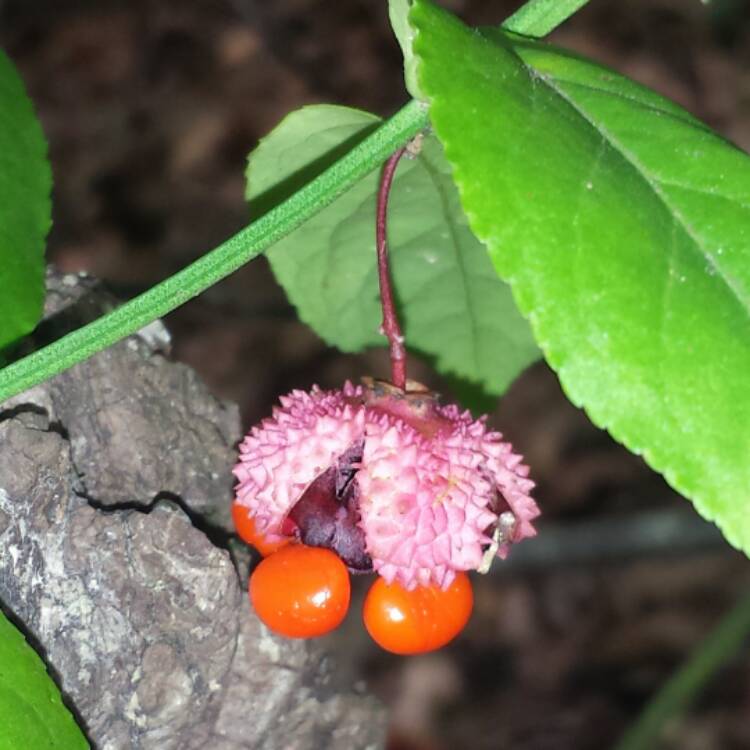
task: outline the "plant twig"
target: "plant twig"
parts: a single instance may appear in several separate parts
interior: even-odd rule
[[[373,170],[397,148],[402,146],[428,125],[428,111],[423,103],[411,101],[370,136],[327,170],[280,205],[181,271],[97,320],[0,370],[0,402],[29,388],[73,366],[175,309],[230,274],[306,221]],[[581,7],[588,0],[531,0],[505,22],[504,29],[529,36],[543,36]]]
[[[391,382],[398,388],[404,390],[406,386],[406,353],[402,334],[396,311],[391,282],[387,244],[387,206],[394,175],[399,162],[406,150],[405,146],[401,147],[392,154],[383,167],[377,198],[376,221],[376,245],[381,302],[383,313],[381,331],[388,338],[391,363]]]
[[[239,268],[275,242],[295,229],[381,164],[394,150],[411,139],[428,124],[427,110],[423,104],[412,101],[336,163],[280,205],[186,268],[104,316],[0,370],[0,402],[41,382],[82,361],[178,307]]]
[[[585,5],[590,0],[530,0],[504,22],[501,27],[506,30],[527,36],[538,38],[544,37]]]
[[[492,574],[498,576],[514,575],[537,571],[545,571],[575,566],[593,566],[612,565],[635,560],[684,556],[717,552],[731,553],[731,549],[718,529],[690,509],[662,508],[626,513],[608,514],[601,517],[571,522],[541,522],[539,535],[534,539],[515,546],[503,564],[493,566]]]

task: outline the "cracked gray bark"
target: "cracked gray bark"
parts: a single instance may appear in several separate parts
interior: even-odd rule
[[[214,399],[193,371],[185,365],[168,361],[169,335],[162,324],[158,322],[44,384],[8,402],[5,407],[22,406],[25,402],[43,407],[50,421],[64,426],[70,440],[81,492],[102,505],[133,503],[149,504],[158,494],[179,496],[186,505],[215,524],[229,528],[229,505],[225,500],[232,487],[231,469],[234,458],[234,443],[239,439],[239,416],[237,406]],[[49,274],[43,334],[55,337],[94,318],[115,303],[92,279]]]
[[[377,748],[384,742],[384,714],[375,700],[338,683],[336,669],[328,656],[311,642],[282,640],[269,633],[252,614],[227,551],[216,547],[190,520],[199,517],[217,529],[227,525],[235,442],[240,437],[237,409],[214,399],[188,368],[168,361],[162,352],[169,343],[164,329],[157,326],[140,336],[131,338],[47,383],[0,405],[0,604],[14,615],[39,648],[95,747],[105,750],[132,748],[238,750],[242,748],[336,749]],[[81,323],[108,303],[92,282],[52,275],[47,318]]]

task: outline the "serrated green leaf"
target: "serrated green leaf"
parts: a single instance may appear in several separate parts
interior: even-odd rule
[[[83,750],[89,746],[69,711],[62,702],[59,690],[48,674],[42,661],[26,642],[22,635],[0,611],[0,750]]]
[[[22,83],[11,61],[0,50],[0,350],[32,330],[41,316],[44,292],[44,242],[51,223],[51,207],[50,202],[51,174],[46,155],[46,142]]]
[[[389,0],[389,17],[392,28],[401,48],[404,59],[404,75],[406,89],[413,98],[424,102],[425,98],[420,90],[416,73],[416,62],[412,49],[412,44],[414,32],[409,23],[408,18],[412,0]]]
[[[472,229],[487,244],[499,273],[511,283],[520,308],[530,317],[536,337],[572,401],[587,410],[592,420],[649,462],[706,517],[716,521],[732,544],[750,552],[750,189],[750,159],[675,104],[609,70],[558,49],[495,32],[478,33],[423,0],[418,0],[409,18],[417,31],[414,48],[419,60],[420,85],[430,99],[430,118],[446,149]]]
[[[477,383],[498,395],[523,368],[539,356],[527,324],[516,310],[507,286],[498,279],[485,250],[470,232],[438,140],[428,136],[418,159],[401,159],[389,202],[389,243],[395,287],[408,346],[434,357],[439,368]],[[273,246],[267,254],[275,274],[299,312],[301,318],[329,343],[349,352],[386,343],[378,331],[381,319],[374,238],[375,204],[378,176],[372,174],[286,239]],[[348,147],[380,122],[371,114],[345,108],[324,105],[305,108],[289,115],[251,154],[248,169],[248,197],[255,215],[306,178],[311,167],[318,170],[338,151]]]

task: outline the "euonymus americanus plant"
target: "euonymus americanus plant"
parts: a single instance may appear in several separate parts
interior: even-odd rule
[[[390,242],[395,285],[408,341],[442,370],[499,396],[518,373],[542,355],[556,371],[569,398],[622,443],[645,459],[746,553],[750,545],[750,159],[674,103],[611,70],[540,40],[584,3],[580,0],[532,0],[501,27],[474,30],[427,0],[391,0],[391,21],[404,54],[406,87],[413,100],[391,119],[335,106],[308,107],[291,114],[249,155],[247,194],[254,223],[192,265],[109,315],[0,370],[0,399],[13,395],[111,344],[183,303],[263,251],[302,318],[330,343],[350,352],[380,344],[372,226],[378,166],[396,149],[421,134],[421,150],[398,170],[391,197]],[[0,234],[1,346],[7,347],[29,332],[38,318],[42,291],[42,243],[49,221],[49,173],[40,132],[14,70],[4,58],[0,67],[0,188],[4,196]]]

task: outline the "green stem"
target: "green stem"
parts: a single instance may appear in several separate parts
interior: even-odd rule
[[[695,650],[685,663],[665,684],[634,723],[616,745],[615,750],[646,750],[655,747],[666,723],[687,709],[697,696],[699,692],[720,667],[739,651],[750,633],[750,596],[745,595]]]
[[[102,317],[41,349],[0,370],[0,402],[49,378],[82,361],[178,307],[239,268],[275,242],[295,229],[369,173],[380,166],[397,148],[401,147],[429,124],[426,106],[412,101],[345,156],[283,203],[189,266],[142,294]]]
[[[527,36],[538,38],[544,37],[566,20],[590,0],[530,0],[511,16],[502,25],[503,29]]]
[[[101,318],[0,370],[0,402],[41,382],[82,361],[178,307],[228,275],[299,226],[380,165],[395,151],[428,125],[428,114],[425,105],[412,101],[344,157],[286,201],[186,268]],[[588,0],[531,0],[503,24],[505,29],[528,36],[542,37],[572,14]]]

